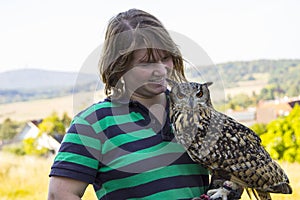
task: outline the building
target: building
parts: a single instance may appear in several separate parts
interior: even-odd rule
[[[38,127],[38,124],[41,123],[42,120],[38,120],[40,121],[28,121],[24,127],[21,131],[21,132],[16,135],[10,143],[16,143],[21,142],[25,139],[32,138],[36,138],[37,142],[37,148],[46,148],[55,153],[57,153],[59,149],[61,140],[62,140],[62,137],[53,137],[45,133],[43,133],[40,135],[39,136],[40,131]]]
[[[266,124],[273,120],[274,120],[281,116],[287,116],[291,111],[295,105],[296,104],[298,103],[300,106],[300,101],[299,97],[293,98],[288,98],[286,97],[280,100],[276,100],[264,101],[258,103],[256,110],[256,122],[259,123],[264,123]]]

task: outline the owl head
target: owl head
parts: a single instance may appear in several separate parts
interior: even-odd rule
[[[170,98],[171,103],[174,105],[180,105],[184,107],[185,109],[192,110],[197,109],[200,107],[211,107],[212,109],[212,106],[209,89],[207,88],[213,83],[211,82],[207,82],[202,84],[194,82],[183,83],[179,83],[169,79],[167,79],[168,83],[171,87]]]

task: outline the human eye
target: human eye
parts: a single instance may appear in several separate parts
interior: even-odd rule
[[[162,62],[166,62],[170,60],[171,58],[172,60],[172,56],[168,54],[168,55],[163,56],[161,60]]]
[[[145,61],[141,61],[143,62],[140,62],[135,65],[136,67],[140,67],[144,68],[147,67],[147,68],[153,64],[153,62]]]

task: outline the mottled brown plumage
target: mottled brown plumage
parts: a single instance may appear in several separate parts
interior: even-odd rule
[[[271,199],[269,193],[281,193],[288,194],[292,193],[288,178],[282,168],[272,159],[267,151],[262,147],[260,138],[250,129],[230,117],[215,110],[212,105],[208,86],[212,84],[211,82],[202,84],[196,83],[179,83],[169,80],[171,86],[170,99],[170,114],[173,125],[175,137],[186,149],[191,158],[207,168],[214,174],[223,176],[226,179],[236,183],[245,188],[254,192],[259,199]]]

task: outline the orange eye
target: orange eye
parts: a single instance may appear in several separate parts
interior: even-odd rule
[[[177,94],[178,99],[179,98],[180,99],[184,98],[185,95],[180,92]]]
[[[201,91],[200,91],[196,94],[196,98],[197,96],[199,98],[203,96],[203,92]]]

